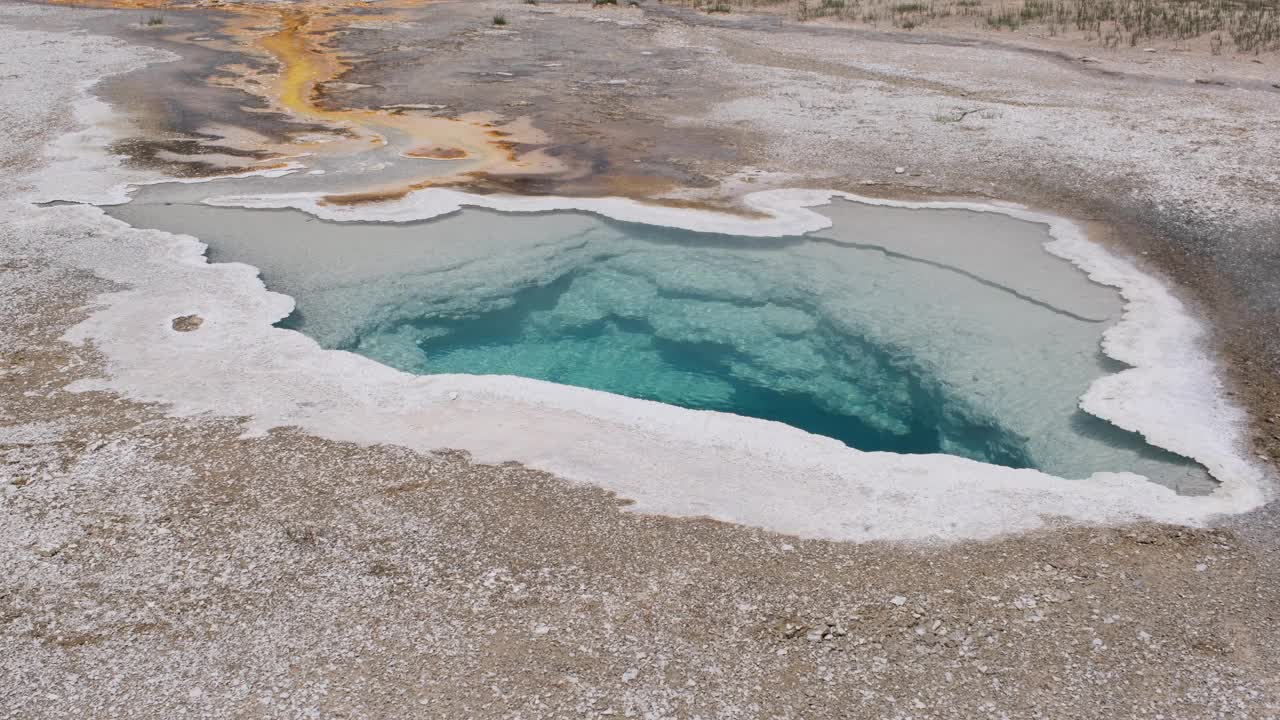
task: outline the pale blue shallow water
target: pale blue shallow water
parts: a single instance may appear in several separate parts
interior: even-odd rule
[[[294,211],[260,211],[150,202],[144,197],[109,211],[134,225],[193,233],[209,243],[211,261],[244,261],[259,267],[268,287],[294,296],[298,310],[281,324],[309,335],[327,347],[349,350],[412,373],[512,374],[704,410],[716,410],[777,421],[865,450],[952,454],[1009,466],[1039,468],[1064,477],[1084,477],[1099,470],[1138,472],[1185,492],[1206,492],[1214,485],[1203,469],[1078,410],[1077,401],[1095,378],[1124,368],[1099,353],[1100,337],[1122,314],[1120,298],[1040,247],[1048,238],[1044,228],[985,213],[875,208],[843,202],[822,210],[836,222],[832,229],[804,237],[761,239],[730,237],[619,223],[576,213],[515,215],[469,210],[427,223],[395,224],[327,223]]]

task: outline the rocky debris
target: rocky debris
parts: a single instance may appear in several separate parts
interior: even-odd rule
[[[172,320],[172,329],[178,332],[189,332],[197,330],[202,326],[204,320],[201,316],[194,314],[177,317]]]

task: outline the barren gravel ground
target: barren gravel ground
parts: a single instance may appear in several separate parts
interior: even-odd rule
[[[635,515],[605,493],[514,466],[478,466],[460,454],[422,456],[392,447],[354,447],[284,431],[246,440],[233,419],[167,417],[161,408],[62,388],[99,370],[92,348],[74,348],[58,338],[83,315],[106,284],[68,266],[61,254],[85,240],[86,228],[14,203],[15,184],[40,162],[43,143],[65,130],[75,82],[123,63],[117,44],[93,36],[6,31],[0,71],[10,102],[0,104],[0,651],[0,713],[5,717],[495,717],[1280,718],[1280,566],[1275,561],[1280,529],[1273,506],[1206,531],[1172,527],[1068,528],[985,543],[926,548],[801,541],[749,528]],[[755,109],[728,97],[712,115],[683,122],[762,124],[773,139],[742,149],[765,171],[802,156],[815,173],[837,162],[852,182],[880,177],[897,183],[1026,199],[1040,184],[1012,192],[1059,157],[1077,158],[1045,177],[1080,190],[1072,204],[1107,193],[1126,198],[1123,207],[1174,207],[1201,195],[1219,222],[1261,227],[1275,151],[1272,101],[1240,96],[1241,146],[1227,140],[1211,107],[1236,96],[1216,90],[1183,89],[1142,125],[1137,108],[1119,120],[1057,90],[1010,89],[998,70],[959,86],[999,113],[941,124],[929,115],[964,101],[930,87],[848,77],[839,103],[802,69],[747,67],[761,55],[776,66],[777,50],[740,43],[731,30],[665,28],[665,41],[722,43],[713,68],[754,78]],[[1094,134],[1093,151],[1065,138],[1082,128],[1065,124],[1039,160],[1016,127],[1034,123],[1009,96],[1048,104],[1040,119],[1068,113]],[[1170,255],[1183,237],[1215,242],[1202,256],[1211,275],[1220,256],[1264,273],[1272,246],[1236,249],[1234,235],[1157,235],[1145,246]],[[1135,171],[1100,189],[1109,157],[1125,158],[1132,147]],[[1197,137],[1218,138],[1200,151],[1216,161],[1175,162]],[[859,134],[847,98],[856,98],[880,133]],[[807,126],[780,99],[790,86],[808,103]],[[1260,178],[1259,190],[1215,191],[1229,177]],[[1197,130],[1161,118],[1165,112],[1207,116]],[[936,65],[926,81],[952,83]],[[899,156],[884,154],[894,127]],[[907,178],[891,179],[893,165],[908,166]],[[948,150],[948,136],[975,138]]]

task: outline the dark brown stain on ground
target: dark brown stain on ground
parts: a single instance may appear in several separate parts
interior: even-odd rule
[[[201,138],[167,139],[153,139],[141,137],[134,137],[114,142],[108,147],[111,153],[126,158],[126,166],[155,170],[174,177],[183,178],[206,178],[266,169],[271,166],[257,163],[279,157],[273,153],[212,144],[218,139],[210,136]],[[255,162],[240,166],[215,164],[194,159],[189,160],[167,159],[158,156],[165,152],[197,158],[201,155],[225,155]]]

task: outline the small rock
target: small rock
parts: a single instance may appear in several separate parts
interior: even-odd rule
[[[893,597],[890,601],[891,605],[892,604],[900,607],[906,604],[907,598],[903,596],[899,595]]]
[[[195,314],[175,317],[172,321],[172,329],[179,332],[190,332],[198,329],[204,322],[203,318]]]
[[[903,174],[906,172],[906,168],[901,166],[899,166],[894,169],[895,174]]]
[[[1204,563],[1200,563],[1195,566],[1195,572],[1203,572],[1207,570],[1207,565]]]
[[[640,671],[636,668],[629,668],[622,674],[621,679],[624,683],[633,681],[638,675]]]

